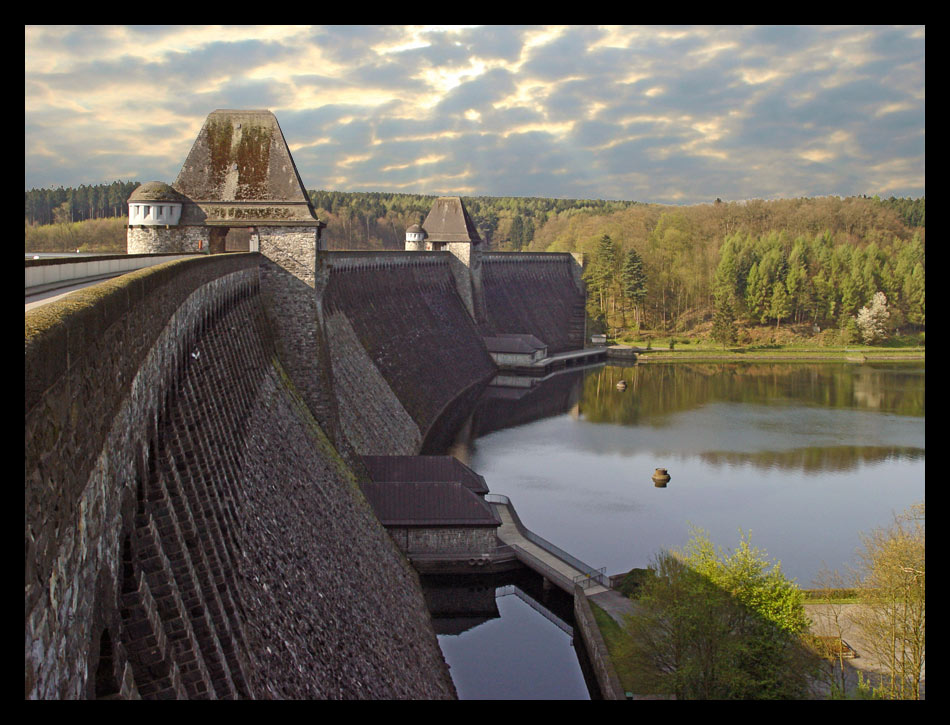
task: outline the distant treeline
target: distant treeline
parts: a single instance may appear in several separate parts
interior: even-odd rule
[[[119,217],[127,215],[127,199],[140,182],[136,181],[115,181],[110,184],[88,185],[81,185],[77,188],[59,186],[54,189],[31,189],[25,193],[25,220],[28,225],[44,225],[58,223],[68,223],[94,219]]]
[[[319,190],[308,193],[319,218],[329,224],[325,235],[330,249],[400,249],[404,247],[406,227],[423,222],[437,196],[430,195],[372,192],[343,192]],[[482,238],[493,250],[518,251],[526,248],[533,241],[536,230],[552,218],[564,213],[581,214],[606,214],[643,204],[630,201],[583,200],[528,197],[498,197],[476,196],[464,198],[465,205]]]
[[[463,200],[488,250],[584,252],[590,269],[591,314],[603,328],[625,327],[634,319],[646,329],[684,330],[707,318],[717,299],[730,301],[733,314],[756,324],[793,322],[840,326],[879,291],[886,293],[894,324],[924,325],[925,199],[856,196],[741,201],[675,206],[626,201],[475,196]],[[432,195],[317,190],[308,192],[318,217],[328,224],[324,237],[330,250],[376,250],[404,248],[406,227],[423,221],[436,197]],[[32,234],[36,250],[51,248],[63,234],[62,249],[76,249],[88,235],[69,225],[83,219],[120,218],[126,214],[126,201],[138,182],[115,182],[105,185],[27,191],[27,246]],[[124,233],[118,225],[109,232],[110,244],[122,251]],[[39,226],[52,222],[59,226],[38,238]],[[636,284],[623,270],[637,265]]]

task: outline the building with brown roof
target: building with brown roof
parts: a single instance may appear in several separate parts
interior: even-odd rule
[[[362,484],[363,491],[380,521],[386,528],[398,546],[411,557],[450,556],[463,560],[490,555],[498,546],[496,531],[501,521],[494,509],[482,496],[489,491],[484,478],[451,456],[362,456],[362,461],[373,481]]]

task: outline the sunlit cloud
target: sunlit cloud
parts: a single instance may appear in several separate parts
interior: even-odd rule
[[[25,35],[26,187],[108,183],[116,179],[174,180],[207,114],[218,108],[266,108],[276,113],[307,188],[531,196],[622,198],[669,203],[693,203],[721,198],[773,198],[777,195],[924,194],[925,31],[923,27],[841,26],[221,26],[26,26]]]

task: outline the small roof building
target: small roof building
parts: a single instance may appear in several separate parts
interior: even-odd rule
[[[362,456],[362,460],[372,480],[360,486],[374,512],[398,546],[416,562],[427,557],[453,557],[463,560],[491,555],[499,544],[495,533],[501,524],[500,516],[482,496],[489,491],[483,478],[451,456]]]
[[[548,357],[548,348],[545,343],[533,335],[525,333],[500,333],[493,336],[488,336],[483,338],[489,353],[500,368],[529,366]]]
[[[377,456],[365,455],[360,458],[374,482],[429,482],[448,481],[460,483],[474,493],[481,495],[490,492],[485,479],[453,456],[448,455],[442,456]]]

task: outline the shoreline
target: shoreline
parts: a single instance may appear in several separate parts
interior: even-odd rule
[[[915,350],[906,352],[890,351],[837,350],[833,351],[812,350],[792,351],[707,351],[693,350],[671,351],[667,349],[659,348],[649,350],[623,346],[607,346],[607,362],[634,362],[638,363],[661,362],[793,362],[834,362],[851,363],[892,362],[918,362],[925,361],[925,350]]]

